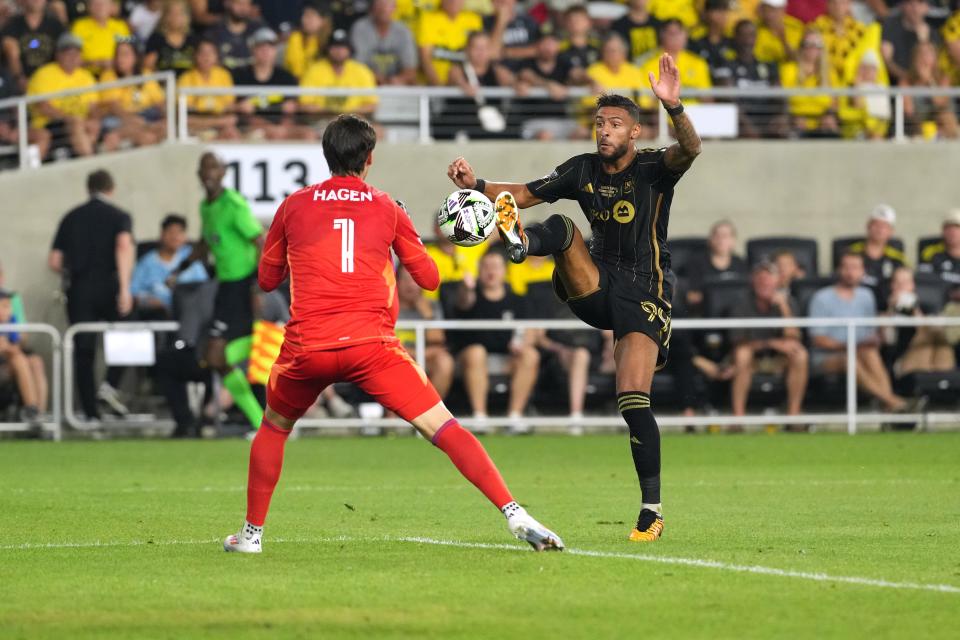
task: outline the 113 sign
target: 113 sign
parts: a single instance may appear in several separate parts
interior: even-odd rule
[[[270,221],[283,199],[301,188],[326,180],[330,175],[319,145],[291,145],[240,144],[236,145],[216,145],[212,150],[224,160],[227,169],[224,179],[224,186],[237,190],[248,200],[255,215],[265,221]]]

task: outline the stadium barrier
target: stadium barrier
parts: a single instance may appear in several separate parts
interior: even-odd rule
[[[238,86],[226,88],[177,88],[172,71],[131,77],[84,88],[0,100],[0,111],[15,110],[18,132],[17,148],[0,149],[0,153],[16,151],[19,169],[37,168],[40,158],[33,157],[28,139],[30,105],[45,101],[156,81],[164,86],[165,142],[189,140],[187,96],[210,96],[259,97],[277,95],[289,97],[314,96],[337,97],[378,96],[380,103],[375,119],[386,125],[412,129],[409,139],[429,144],[447,126],[448,133],[458,125],[438,125],[438,121],[457,116],[457,109],[444,111],[444,105],[459,104],[462,110],[467,102],[476,105],[456,87],[380,87],[373,89]],[[792,98],[829,97],[839,100],[875,99],[868,105],[855,106],[864,120],[867,114],[875,121],[887,117],[893,141],[902,142],[912,139],[931,140],[936,134],[907,131],[906,98],[944,98],[952,101],[954,113],[960,100],[960,87],[929,88],[925,87],[783,88],[739,88],[685,89],[682,97],[689,102],[688,111],[706,138],[737,138],[740,134],[739,113],[746,108],[759,122],[769,124],[773,118],[790,117],[785,107]],[[477,95],[488,101],[506,100],[508,105],[506,127],[518,128],[509,121],[513,115],[524,118],[539,116],[530,101],[542,100],[542,104],[556,104],[544,88],[532,88],[520,95],[512,88],[480,88]],[[567,87],[567,117],[570,122],[589,114],[587,105],[594,94],[585,87]],[[656,143],[669,142],[669,122],[657,104]],[[649,89],[612,89],[645,101],[653,99]]]
[[[41,94],[20,96],[13,98],[0,99],[0,110],[15,109],[16,113],[18,139],[17,144],[18,165],[20,169],[35,168],[39,165],[39,158],[31,158],[30,147],[28,140],[29,122],[29,106],[54,99],[101,92],[110,89],[141,85],[147,82],[155,81],[163,85],[165,100],[163,110],[166,117],[166,132],[165,141],[170,142],[175,141],[176,125],[175,118],[176,112],[176,75],[170,71],[129,77],[105,83],[99,83],[89,88],[81,88]]]
[[[679,319],[672,322],[672,330],[723,330],[753,328],[778,328],[845,327],[847,335],[845,390],[846,408],[844,412],[796,415],[770,414],[739,416],[658,416],[658,423],[663,427],[671,428],[725,426],[764,427],[770,425],[795,425],[842,426],[849,435],[855,435],[863,424],[917,424],[922,431],[937,426],[960,427],[960,412],[888,413],[860,413],[858,408],[855,335],[859,327],[916,327],[925,326],[960,327],[960,317],[877,317],[841,319],[803,318],[775,319]],[[415,359],[423,367],[425,362],[425,337],[427,329],[459,330],[583,329],[588,326],[578,320],[437,320],[429,321],[399,320],[397,329],[414,330],[416,337]],[[359,429],[407,427],[409,423],[397,418],[351,418],[347,419],[302,419],[297,426],[302,429]],[[530,416],[523,419],[523,423],[532,428],[566,429],[573,426],[569,417]],[[579,424],[586,428],[623,428],[621,415],[599,417],[591,415]],[[468,417],[459,420],[465,427],[508,427],[510,422],[505,416],[490,416],[480,423]]]
[[[888,423],[917,423],[922,430],[937,426],[960,427],[960,412],[927,412],[914,414],[888,413],[862,413],[858,411],[856,371],[856,349],[853,340],[858,327],[914,327],[925,326],[960,327],[960,317],[877,317],[872,318],[832,319],[801,318],[779,319],[682,319],[672,322],[673,330],[722,330],[752,328],[775,328],[846,327],[848,338],[846,354],[848,366],[845,380],[846,412],[794,415],[770,414],[739,416],[659,416],[658,421],[665,429],[732,425],[763,427],[770,425],[803,425],[842,426],[851,436],[858,432],[860,425]],[[180,328],[177,322],[120,322],[116,323],[79,323],[70,327],[62,336],[53,326],[42,324],[0,324],[0,330],[50,335],[52,349],[51,420],[43,425],[56,441],[61,439],[63,421],[79,431],[91,431],[94,427],[79,420],[73,411],[73,388],[76,375],[72,365],[77,333],[103,333],[107,331],[135,331],[172,332]],[[427,329],[462,330],[583,329],[588,327],[578,320],[520,320],[516,321],[480,320],[449,320],[427,321],[400,320],[398,329],[412,329],[416,337],[415,359],[423,366],[425,359],[425,339]],[[352,418],[348,419],[302,419],[297,428],[327,430],[409,427],[405,421],[395,418]],[[173,422],[142,414],[131,420],[101,424],[95,427],[130,426],[170,427]],[[566,429],[572,425],[568,417],[544,417],[530,416],[523,422],[533,428]],[[620,415],[587,417],[582,424],[586,429],[623,428]],[[506,417],[491,416],[480,425],[470,418],[460,420],[467,427],[490,427],[509,426]],[[17,423],[0,424],[0,431],[25,431],[28,425]]]
[[[49,433],[53,440],[58,441],[62,439],[62,423],[61,414],[63,391],[61,373],[62,367],[61,334],[56,328],[48,324],[40,323],[0,323],[0,336],[9,333],[47,335],[50,340],[51,365],[50,372],[49,420],[44,421],[41,425],[44,433]],[[30,426],[23,422],[12,422],[8,423],[0,423],[0,432],[24,432],[30,430]]]
[[[90,322],[73,324],[63,334],[62,346],[63,378],[66,391],[63,398],[63,416],[67,424],[78,431],[91,431],[103,428],[135,426],[157,428],[173,426],[173,420],[160,420],[152,414],[140,414],[130,415],[123,419],[106,422],[93,423],[80,420],[74,411],[74,384],[76,373],[74,365],[75,339],[78,334],[104,334],[109,331],[148,331],[154,334],[158,332],[174,332],[180,329],[179,323],[170,321],[157,321],[153,322]]]
[[[751,102],[773,101],[785,105],[791,98],[828,97],[836,99],[885,98],[893,102],[890,123],[893,129],[893,141],[902,142],[908,140],[904,98],[960,98],[960,87],[930,88],[923,87],[799,88],[750,88],[683,89],[682,98],[689,101],[700,100],[700,104],[692,104],[686,107],[705,137],[736,138],[738,131],[737,114],[742,105]],[[387,122],[405,122],[416,126],[418,142],[428,143],[434,140],[434,121],[441,112],[443,101],[467,97],[456,87],[381,87],[373,89],[302,87],[266,87],[236,86],[227,88],[204,88],[192,87],[179,89],[178,108],[178,135],[181,140],[189,140],[187,96],[216,96],[253,97],[275,95],[287,97],[322,96],[330,97],[377,96],[381,101],[377,119]],[[550,97],[545,89],[533,87],[520,96],[513,88],[479,88],[477,95],[486,100],[515,100],[546,99]],[[585,111],[580,101],[597,95],[587,88],[567,87],[567,103],[571,108],[568,117],[572,119]],[[657,117],[657,143],[665,143],[670,140],[668,118]],[[607,89],[644,99],[654,97],[648,90],[626,89]],[[661,117],[665,113],[659,103],[655,103]]]

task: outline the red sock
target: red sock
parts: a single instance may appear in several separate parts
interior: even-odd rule
[[[432,443],[445,452],[463,476],[473,484],[499,509],[514,500],[498,470],[480,442],[454,419],[450,419],[433,436]]]
[[[274,490],[281,473],[285,444],[290,432],[279,428],[264,418],[251,446],[248,477],[246,521],[255,526],[263,526]]]

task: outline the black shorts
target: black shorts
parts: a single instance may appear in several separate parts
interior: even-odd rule
[[[228,342],[251,335],[254,321],[253,304],[253,288],[255,281],[255,274],[241,280],[228,282],[219,282],[214,304],[213,320],[211,324],[210,337],[223,339]]]
[[[669,304],[600,263],[596,263],[599,273],[599,287],[596,291],[577,297],[569,297],[555,269],[553,276],[554,291],[561,300],[566,302],[576,316],[589,325],[599,329],[613,330],[615,340],[619,340],[629,333],[638,332],[650,337],[657,345],[659,351],[656,367],[658,371],[666,366],[671,336],[671,308]]]

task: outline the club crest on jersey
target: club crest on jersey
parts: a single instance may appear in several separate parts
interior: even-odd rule
[[[372,194],[369,192],[364,192],[343,188],[338,189],[315,190],[313,196],[313,201],[325,201],[323,202],[336,201],[372,202]]]

